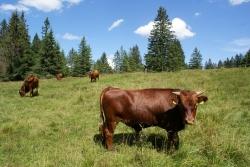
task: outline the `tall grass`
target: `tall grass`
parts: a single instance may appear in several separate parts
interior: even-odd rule
[[[55,79],[40,80],[39,96],[31,98],[27,96],[22,98],[17,94],[22,82],[8,82],[0,83],[0,166],[100,166],[162,166],[166,167],[181,166],[250,166],[250,68],[246,69],[231,69],[196,71],[183,71],[172,73],[134,73],[102,75],[97,83],[90,83],[89,78],[65,78],[59,82]],[[99,120],[99,97],[101,90],[107,86],[111,86],[131,89],[155,87],[167,87],[196,90],[204,90],[209,99],[207,103],[198,107],[196,124],[188,127],[179,133],[181,142],[179,150],[171,154],[165,153],[164,149],[166,138],[166,132],[162,129],[155,127],[144,129],[141,136],[142,141],[138,143],[134,141],[133,130],[120,123],[115,130],[114,143],[115,150],[110,152],[105,150],[101,144],[98,128]]]

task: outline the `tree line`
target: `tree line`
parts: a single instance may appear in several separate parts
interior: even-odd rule
[[[31,43],[30,36],[28,32],[28,26],[25,19],[24,12],[19,13],[16,11],[12,13],[12,14],[8,22],[4,19],[0,24],[0,74],[1,78],[5,78],[7,80],[19,80],[24,79],[26,75],[30,73],[34,73],[38,74],[42,76],[54,75],[58,73],[66,71],[66,60],[63,52],[60,47],[58,42],[55,40],[52,28],[47,17],[42,28],[42,39],[39,38],[38,34],[35,34]]]
[[[92,69],[98,69],[101,73],[122,72],[128,72],[141,71],[146,68],[149,71],[154,71],[158,72],[163,71],[175,71],[185,69],[202,69],[202,55],[196,46],[187,65],[185,62],[185,56],[180,42],[171,30],[171,24],[166,11],[163,7],[160,7],[157,12],[157,16],[154,20],[154,25],[148,38],[148,50],[144,57],[144,64],[138,45],[132,46],[127,52],[122,46],[115,52],[112,60],[113,64],[112,67],[109,61],[110,59],[104,51],[98,60],[93,61],[92,57],[91,48],[83,36],[81,40],[77,51],[73,47],[66,56],[64,52],[55,38],[49,19],[47,17],[43,23],[41,37],[36,33],[31,41],[24,13],[25,12],[20,12],[14,11],[7,22],[4,18],[0,23],[0,80],[23,80],[27,74],[32,73],[36,74],[41,77],[52,77],[58,73],[70,76],[82,76]],[[224,61],[220,60],[217,64],[212,62],[210,58],[206,63],[204,67],[206,69],[226,67],[224,68],[237,67],[249,67],[250,62],[249,58],[250,50],[245,54],[247,55],[238,54],[233,57],[228,58]]]
[[[232,58],[226,58],[226,60],[222,61],[223,60],[219,60],[218,63],[213,63],[211,59],[209,59],[209,60],[205,62],[205,67],[203,68],[207,69],[224,68],[233,68],[246,67],[250,67],[250,49],[244,54],[246,55],[241,54],[241,53],[231,57]]]
[[[114,60],[115,68],[112,68],[108,62],[107,54],[104,51],[99,60],[95,61],[92,60],[91,49],[84,36],[81,39],[78,50],[72,48],[66,57],[64,52],[60,47],[59,43],[55,39],[54,34],[49,19],[46,18],[42,27],[41,39],[37,33],[36,33],[31,41],[28,30],[28,26],[26,23],[24,12],[20,13],[16,11],[11,14],[10,20],[6,21],[5,19],[0,22],[0,80],[20,80],[24,79],[26,75],[31,73],[36,74],[41,77],[49,78],[54,76],[59,73],[70,76],[82,76],[92,69],[98,69],[101,73],[120,72],[129,72],[142,70],[143,66],[139,48],[137,45],[133,46],[127,53],[121,46],[121,49],[116,51]]]

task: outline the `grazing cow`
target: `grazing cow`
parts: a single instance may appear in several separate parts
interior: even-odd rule
[[[37,96],[38,94],[39,79],[35,76],[32,74],[30,75],[28,75],[25,79],[22,85],[20,91],[19,89],[19,93],[21,97],[25,96],[26,93],[30,92],[30,96]]]
[[[63,74],[62,73],[58,73],[57,75],[56,73],[56,78],[57,80],[61,80],[63,78]]]
[[[99,71],[97,70],[93,70],[88,73],[89,77],[91,80],[91,82],[96,82],[96,78],[98,78],[99,81]]]
[[[186,124],[193,124],[195,120],[196,114],[197,105],[208,100],[207,96],[201,96],[202,92],[198,92],[185,90],[175,89],[162,89],[158,88],[135,90],[123,90],[118,88],[106,87],[102,92],[100,96],[100,116],[103,122],[103,123],[100,127],[100,131],[103,137],[103,141],[105,145],[108,150],[112,149],[112,139],[116,125],[121,122],[134,129],[138,138],[140,131],[144,128],[153,126],[157,126],[162,128],[166,130],[168,135],[167,151],[173,148],[178,149],[179,143],[178,131],[183,130]]]

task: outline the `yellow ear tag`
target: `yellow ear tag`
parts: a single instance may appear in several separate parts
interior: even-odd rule
[[[177,104],[173,99],[173,104],[177,105],[175,104]]]
[[[203,101],[202,101],[198,104],[203,104],[205,102]]]

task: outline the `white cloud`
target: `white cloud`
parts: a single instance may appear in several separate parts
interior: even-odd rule
[[[83,0],[63,0],[67,2],[68,2],[68,3],[73,5],[78,4]]]
[[[149,37],[151,30],[153,29],[154,23],[153,21],[150,21],[147,25],[141,26],[137,28],[134,32],[135,33],[142,36],[147,37]]]
[[[233,40],[231,43],[237,46],[242,47],[250,47],[250,38],[241,38],[239,39]]]
[[[108,29],[108,31],[110,31],[115,28],[116,28],[121,25],[122,21],[123,22],[125,21],[122,19],[118,19],[120,20],[117,20],[114,22],[112,24]]]
[[[108,62],[112,69],[114,69],[113,55],[112,54],[107,57]]]
[[[44,12],[50,12],[54,10],[60,10],[63,6],[63,4],[61,0],[20,0],[19,3],[28,7],[33,7]]]
[[[193,15],[198,16],[202,15],[201,14],[200,12],[197,12]]]
[[[1,4],[0,6],[0,10],[7,11],[16,11],[14,10],[21,11],[26,11],[30,10],[26,7],[20,4],[15,5],[9,4]]]
[[[185,21],[179,18],[174,18],[172,21],[172,27],[171,29],[177,37],[179,39],[183,39],[192,37],[196,34],[195,33],[191,31],[191,27],[186,24]]]
[[[243,3],[250,2],[250,0],[229,0],[230,4],[233,5],[239,5]]]
[[[248,49],[249,51],[250,45],[250,38],[245,38],[247,37],[243,38],[236,39],[228,43],[226,47],[223,49],[226,51],[236,53],[243,53],[247,51]]]
[[[186,24],[182,19],[178,18],[174,18],[172,21],[172,26],[171,31],[173,31],[177,38],[182,40],[183,39],[192,37],[196,34],[195,33],[191,31],[191,27]],[[138,27],[134,32],[135,33],[142,36],[147,37],[149,37],[151,30],[153,29],[154,23],[155,22],[151,21],[149,23],[143,26]]]
[[[49,12],[57,10],[61,10],[65,5],[68,5],[68,7],[79,4],[82,0],[20,0],[16,3],[18,4],[3,4],[0,6],[0,10],[6,10],[4,11],[11,10],[19,10],[28,11],[30,7],[31,8],[34,8],[41,11],[45,12]]]
[[[68,40],[81,40],[81,37],[79,36],[68,33],[65,33],[62,38]]]

